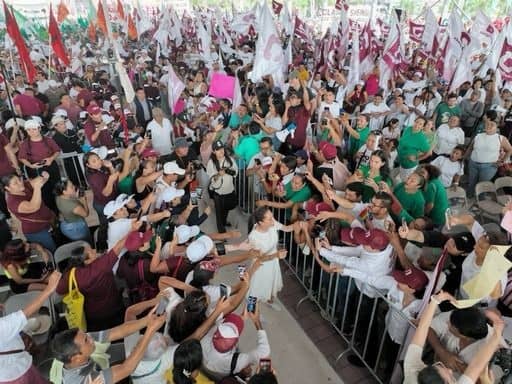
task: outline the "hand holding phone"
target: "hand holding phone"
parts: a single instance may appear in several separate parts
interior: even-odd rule
[[[256,309],[256,306],[257,298],[253,296],[249,296],[247,300],[247,311],[251,313],[255,313]]]
[[[161,297],[157,307],[155,311],[155,314],[159,316],[163,314],[165,311],[169,302],[169,300],[168,298],[164,296],[165,297]]]
[[[271,372],[272,370],[271,360],[270,358],[266,358],[264,359],[260,359],[259,364],[259,372],[264,373]]]
[[[228,289],[226,285],[225,284],[221,284],[219,285],[220,291],[220,297],[223,298],[227,298],[228,296]]]

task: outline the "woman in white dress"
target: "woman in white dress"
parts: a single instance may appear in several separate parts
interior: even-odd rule
[[[275,310],[280,310],[280,307],[274,301],[274,299],[283,286],[282,276],[279,264],[279,259],[287,257],[287,249],[278,250],[278,230],[289,232],[293,231],[293,225],[285,226],[274,219],[272,211],[267,207],[259,207],[253,212],[254,225],[248,237],[249,242],[253,249],[260,251],[264,257],[260,259],[262,261],[261,265],[256,271],[252,277],[248,294],[255,297],[259,300],[265,302]]]

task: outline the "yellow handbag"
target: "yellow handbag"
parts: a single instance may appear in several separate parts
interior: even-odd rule
[[[69,274],[68,283],[68,293],[62,298],[63,302],[66,306],[66,310],[65,315],[69,328],[78,328],[85,332],[87,328],[85,315],[84,308],[84,295],[80,292],[75,276],[75,272],[76,268],[72,268]]]

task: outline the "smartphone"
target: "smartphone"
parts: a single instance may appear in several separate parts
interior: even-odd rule
[[[330,111],[329,107],[324,107],[324,112],[329,112]]]
[[[247,311],[253,313],[255,313],[256,307],[257,298],[253,296],[249,296],[247,300]]]
[[[447,229],[450,230],[451,230],[451,226],[450,221],[452,214],[451,208],[447,208],[445,212],[445,224]]]
[[[225,284],[221,284],[219,285],[220,291],[220,295],[221,299],[223,297],[227,298],[228,294],[228,290],[226,285]]]
[[[150,140],[152,140],[152,132],[150,129],[148,132],[147,130],[146,137]]]
[[[406,228],[408,228],[408,226],[407,222],[405,218],[402,218],[402,226]]]
[[[255,163],[257,166],[261,166],[261,160],[259,159],[255,159]]]
[[[271,359],[267,358],[265,359],[260,359],[259,362],[259,370],[261,373],[272,372]]]
[[[197,195],[197,199],[200,200],[202,197],[203,189],[201,187],[197,187],[195,191],[196,195]]]
[[[198,204],[198,200],[197,193],[196,191],[192,191],[190,194],[190,200],[192,205],[196,205]]]
[[[237,270],[238,268],[239,278],[242,279],[245,272],[246,271],[246,267],[243,265],[238,265]]]
[[[169,302],[169,299],[166,297],[161,297],[155,312],[156,315],[162,315],[165,311]]]
[[[78,191],[78,195],[80,198],[85,196],[85,189],[83,187],[79,187]]]

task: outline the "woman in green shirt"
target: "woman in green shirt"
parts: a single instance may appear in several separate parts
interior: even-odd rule
[[[425,164],[420,167],[417,172],[425,178],[426,183],[423,194],[426,203],[425,212],[432,220],[435,226],[442,227],[445,223],[445,212],[449,207],[449,203],[446,190],[439,178],[441,171],[435,166],[429,164]]]
[[[56,204],[60,214],[60,229],[63,234],[72,241],[83,240],[90,242],[91,240],[90,231],[85,219],[89,216],[89,207],[85,193],[80,194],[77,188],[70,180],[65,179],[60,181],[55,185],[54,190],[56,197]]]
[[[425,185],[425,181],[424,177],[414,171],[406,180],[406,181],[399,184],[394,188],[393,193],[396,198],[400,203],[402,207],[401,217],[406,219],[409,222],[420,217],[424,216],[425,210],[425,200],[421,191]]]
[[[383,181],[391,187],[393,182],[389,176],[389,168],[386,155],[383,150],[376,150],[370,155],[369,165],[361,165],[348,180],[347,183],[356,182],[363,182],[364,184],[362,198],[363,202],[370,202],[374,194],[380,190],[379,184]]]
[[[424,117],[417,117],[414,122],[414,126],[405,128],[401,138],[397,149],[398,153],[398,158],[400,166],[400,176],[401,180],[406,180],[411,173],[417,168],[419,161],[430,156],[431,154],[431,147],[428,141],[427,137],[423,131],[426,121]]]
[[[137,153],[133,151],[133,146],[129,146],[121,155],[121,169],[118,180],[118,189],[119,193],[124,193],[130,195],[134,193],[135,187],[135,182],[134,173],[138,170],[140,163],[139,157]]]

